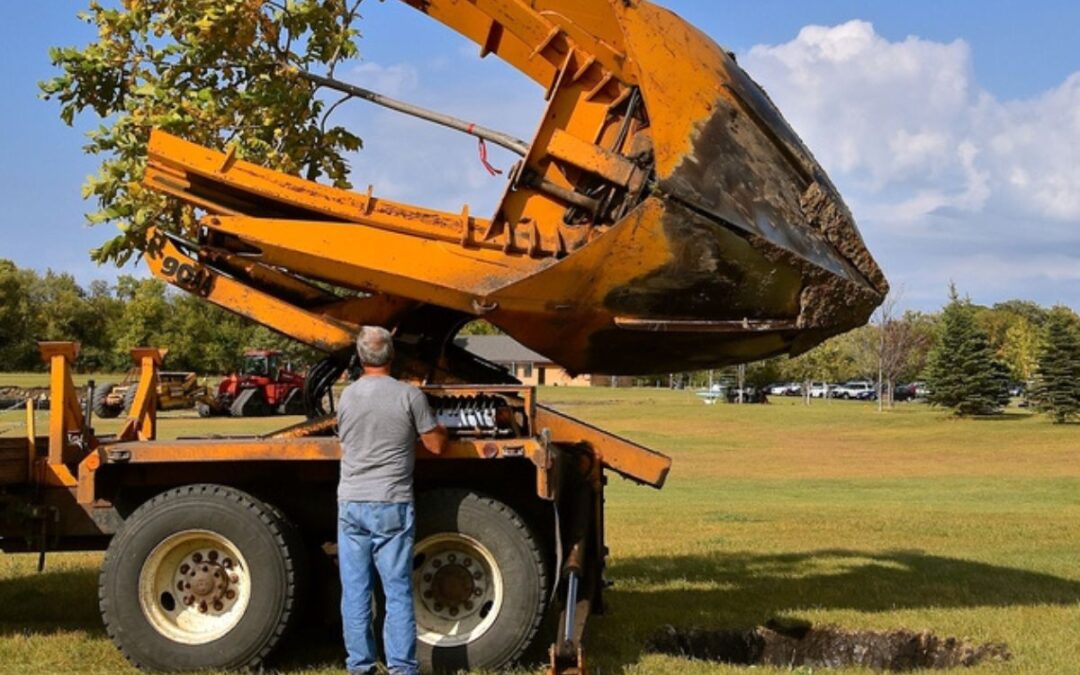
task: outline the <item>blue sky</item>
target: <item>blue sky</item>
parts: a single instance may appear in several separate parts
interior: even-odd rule
[[[782,0],[666,0],[667,5],[739,55],[740,61],[767,89],[833,177],[853,209],[867,242],[909,307],[932,309],[942,304],[949,279],[978,302],[989,303],[1017,296],[1080,307],[1080,52],[1075,42],[1080,20],[1080,2],[979,0],[880,2],[845,0],[798,3]],[[75,16],[86,0],[10,3],[0,30],[7,54],[0,66],[5,97],[1,110],[0,255],[25,266],[70,271],[82,281],[114,277],[117,271],[91,264],[86,252],[112,234],[108,226],[87,228],[79,186],[97,163],[81,153],[82,133],[95,122],[88,116],[69,129],[59,121],[55,105],[37,99],[36,82],[50,75],[49,45],[83,45],[94,36]],[[360,61],[340,69],[338,75],[529,138],[542,107],[541,94],[523,77],[494,60],[478,61],[475,46],[395,1],[366,0]],[[478,213],[492,209],[502,185],[480,169],[471,140],[350,103],[337,118],[365,138],[365,150],[353,159],[353,183],[389,197],[457,211],[465,201]],[[496,154],[495,163],[509,164],[510,158]]]

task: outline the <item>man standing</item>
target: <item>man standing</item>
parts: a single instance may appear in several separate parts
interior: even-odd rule
[[[412,593],[412,558],[414,538],[413,471],[418,436],[428,451],[440,455],[447,441],[446,431],[438,425],[422,391],[389,375],[394,352],[392,335],[384,328],[363,326],[357,338],[357,349],[364,375],[345,389],[339,401],[338,422],[342,456],[338,496],[338,549],[342,591],[342,609],[348,673],[375,673],[376,655],[372,621],[373,572],[378,571],[386,597],[386,615],[383,637],[389,671],[395,675],[417,675],[416,628]]]

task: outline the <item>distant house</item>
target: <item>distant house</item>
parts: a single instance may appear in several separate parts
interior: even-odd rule
[[[591,386],[593,377],[588,375],[571,376],[565,369],[538,353],[531,350],[507,335],[486,335],[482,336],[463,336],[456,339],[454,343],[482,358],[501,366],[526,385],[533,386],[541,385],[582,387]]]

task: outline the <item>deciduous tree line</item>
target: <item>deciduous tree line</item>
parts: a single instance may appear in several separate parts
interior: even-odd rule
[[[0,259],[0,370],[10,371],[43,370],[36,344],[37,340],[76,340],[82,345],[78,368],[89,371],[120,372],[132,366],[129,349],[139,346],[167,347],[166,368],[197,371],[204,374],[224,373],[235,369],[245,348],[279,348],[300,363],[311,357],[307,348],[188,294],[171,291],[159,280],[122,276],[113,284],[97,280],[83,288],[71,274],[48,271],[44,274],[18,267],[11,261]]]
[[[752,387],[777,382],[801,382],[807,392],[811,383],[865,380],[877,383],[885,394],[878,405],[891,405],[890,394],[897,384],[926,380],[932,392],[931,402],[964,415],[996,414],[1007,401],[1011,383],[1026,386],[1031,402],[1061,422],[1080,417],[1080,317],[1069,307],[1044,308],[1031,301],[1013,300],[987,307],[975,305],[951,290],[950,302],[939,312],[897,312],[898,298],[889,297],[868,325],[835,338],[796,358],[782,357],[749,365],[745,381]],[[642,380],[642,384],[658,383],[662,386],[681,381],[688,386],[701,386],[731,373],[707,371]]]

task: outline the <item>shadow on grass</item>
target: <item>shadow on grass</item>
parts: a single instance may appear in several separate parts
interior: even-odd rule
[[[1016,412],[1007,411],[992,415],[983,415],[969,416],[966,418],[980,422],[997,422],[1030,420],[1035,416],[1030,413]]]
[[[634,558],[618,562],[610,572],[616,586],[606,594],[610,614],[592,624],[588,648],[594,662],[619,672],[640,660],[646,640],[664,625],[692,628],[745,630],[777,617],[811,609],[830,609],[881,612],[909,609],[999,607],[1041,604],[1065,606],[1080,602],[1080,582],[1040,573],[908,551],[870,553],[850,550],[823,550],[808,553],[771,555],[726,553],[698,556]]]
[[[46,570],[43,574],[31,573],[21,576],[0,580],[0,636],[23,634],[28,632],[47,633],[78,630],[104,637],[105,633],[99,612],[97,599],[98,573],[96,569],[53,571]]]

